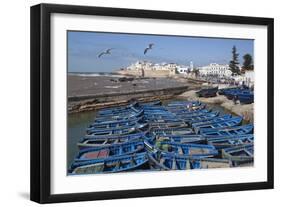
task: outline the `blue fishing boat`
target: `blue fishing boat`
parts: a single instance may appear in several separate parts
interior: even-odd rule
[[[151,156],[153,158],[150,160],[154,161],[155,165],[159,167],[160,170],[186,170],[191,169],[190,161],[188,157],[178,157],[174,155],[168,154],[164,154],[162,153],[159,158],[155,158]]]
[[[223,129],[200,129],[200,134],[204,136],[217,136],[232,135],[236,135],[249,134],[253,132],[253,124],[247,124],[249,125],[244,125],[240,126],[227,128]]]
[[[147,164],[148,160],[147,153],[143,152],[145,153],[138,153],[130,155],[119,156],[111,157],[103,159],[98,159],[80,162],[75,162],[73,163],[68,171],[72,174],[82,174],[103,173],[112,173],[128,171],[135,170],[141,168],[146,164]]]
[[[175,116],[170,117],[166,117],[162,118],[164,117],[158,118],[157,116],[155,117],[156,116],[151,117],[145,116],[145,119],[147,123],[175,123],[182,122],[182,120],[175,117]]]
[[[240,94],[238,92],[235,96],[235,101],[239,100],[240,104],[250,104],[254,102],[254,94]]]
[[[152,114],[148,115],[148,114],[144,116],[144,119],[149,122],[149,121],[156,120],[167,120],[171,121],[177,119],[175,120],[179,120],[179,118],[178,118],[173,114],[163,115],[165,114],[160,115],[162,114]]]
[[[196,92],[197,96],[200,97],[204,97],[206,98],[211,97],[215,97],[218,90],[218,87],[212,87],[214,88],[210,88],[202,89]]]
[[[149,127],[152,129],[158,128],[156,129],[167,128],[177,128],[188,127],[188,123],[187,125],[186,123],[182,121],[176,121],[178,122],[173,121],[175,122],[147,122],[149,123]]]
[[[188,134],[190,135],[173,135],[159,136],[155,137],[155,142],[159,142],[166,141],[177,143],[186,144],[194,143],[192,144],[202,144],[206,143],[206,138],[204,136],[196,134],[197,135],[191,134],[193,135]]]
[[[230,100],[236,99],[238,95],[242,97],[251,97],[253,96],[253,92],[251,90],[247,89],[232,89],[230,90],[226,90],[224,93],[225,96]]]
[[[151,128],[150,130],[150,134],[161,136],[172,135],[185,135],[194,134],[193,130],[190,128],[161,128],[157,127],[159,128]]]
[[[118,115],[99,116],[95,118],[95,123],[100,123],[110,121],[122,121],[138,117],[141,117],[142,116],[144,112],[143,110],[139,110],[138,112],[125,112]]]
[[[218,153],[214,146],[202,144],[186,144],[171,142],[167,141],[163,141],[163,142],[158,143],[158,146],[156,143],[156,147],[158,147],[162,152],[171,153],[175,154],[179,156],[198,157],[212,157],[217,155]]]
[[[199,114],[191,116],[187,116],[183,115],[179,117],[185,121],[185,122],[190,123],[194,122],[195,121],[200,121],[205,120],[211,118],[217,117],[219,114],[219,113],[217,110],[216,112],[212,112],[208,113]]]
[[[166,108],[169,112],[176,113],[178,112],[179,114],[181,111],[186,112],[194,112],[198,111],[203,110],[207,107],[206,106],[205,104],[202,104],[198,106],[188,107],[188,108],[183,106],[181,107],[166,107]]]
[[[160,107],[155,107],[145,108],[143,109],[145,113],[169,113],[169,111],[165,108],[162,106]]]
[[[224,115],[215,117],[205,118],[207,119],[195,120],[191,121],[190,124],[192,127],[198,124],[203,124],[207,123],[207,124],[211,122],[218,122],[225,121],[231,118],[233,116],[230,114],[226,114]]]
[[[217,168],[227,168],[232,167],[232,163],[228,160],[226,159],[206,158],[202,157],[200,158],[190,157],[186,157],[168,154],[161,154],[158,158],[150,154],[149,155],[149,159],[157,166],[159,170],[185,170],[196,169]]]
[[[230,114],[219,115],[219,111],[212,111],[199,101],[173,101],[166,106],[162,106],[160,101],[149,103],[140,103],[136,101],[132,101],[126,106],[105,109],[98,112],[94,122],[90,124],[86,130],[87,134],[77,143],[79,149],[79,153],[75,158],[69,170],[70,174],[120,172],[134,170],[144,170],[153,169],[157,170],[214,168],[247,165],[253,163],[253,147],[254,142],[253,129],[253,124],[239,126],[242,121],[242,117],[234,116]],[[226,96],[229,92],[238,100],[239,95],[251,97],[251,90],[238,88],[222,91]]]
[[[206,109],[206,108],[202,106],[202,108],[188,108],[190,109],[185,108],[181,108],[169,109],[169,113],[170,112],[177,115],[178,114],[183,114],[181,113],[188,114],[192,114],[202,112],[208,112],[212,111],[210,109]]]
[[[221,95],[226,95],[224,94],[230,91],[234,91],[239,90],[239,87],[234,87],[230,88],[223,88],[218,90],[218,94]]]
[[[218,168],[228,168],[232,167],[232,162],[228,159],[209,158],[208,158],[192,158],[191,160],[190,158],[191,169],[201,169]]]
[[[184,115],[187,116],[194,116],[203,114],[210,113],[211,111],[211,109],[199,109],[201,110],[190,111],[186,110],[181,110],[175,111],[172,113],[178,115],[182,116]]]
[[[246,135],[227,136],[208,138],[206,136],[207,143],[214,146],[218,149],[228,148],[238,146],[242,146],[255,143],[254,142],[254,135],[252,134],[244,134]]]
[[[78,154],[74,160],[76,161],[74,162],[80,162],[89,160],[98,159],[115,156],[119,156],[140,152],[144,150],[144,145],[143,141],[131,141],[133,142],[129,142],[118,144],[114,144],[107,146],[103,146],[91,148],[80,150]]]
[[[185,106],[183,107],[193,106],[197,106],[201,105],[201,102],[197,101],[173,101],[167,104],[168,107],[178,107]]]
[[[137,109],[133,107],[128,108],[130,109],[126,109],[122,111],[121,111],[106,113],[102,114],[98,112],[96,116],[98,118],[108,118],[116,116],[125,116],[133,114],[137,114],[142,111],[144,110],[142,109]]]
[[[99,136],[101,137],[95,136],[96,137],[90,136],[86,136],[81,139],[80,140],[77,144],[80,150],[82,149],[98,147],[103,146],[108,146],[113,144],[117,144],[134,141],[142,140],[147,139],[146,134],[148,133],[144,132],[139,132],[135,133],[126,135],[122,135],[106,136]]]
[[[133,133],[133,132],[140,131],[144,131],[148,130],[149,126],[148,124],[138,124],[134,126],[125,127],[110,129],[109,130],[105,129],[91,130],[87,132],[88,137],[93,137],[91,138],[100,137],[105,137],[118,135],[120,136]]]
[[[248,144],[248,145],[232,147],[228,148],[222,149],[222,157],[226,159],[228,159],[232,161],[234,166],[240,165],[240,166],[244,164],[247,165],[250,163],[253,163],[254,157],[254,149],[253,144]]]
[[[124,131],[131,128],[131,129],[135,128],[136,129],[141,129],[143,128],[148,124],[135,122],[130,122],[130,123],[119,126],[120,125],[111,127],[103,128],[98,128],[94,127],[90,128],[87,129],[86,132],[88,135],[95,135],[96,133],[100,133],[105,134],[103,133],[119,130],[124,130]]]
[[[242,117],[236,116],[238,117],[233,117],[223,121],[210,121],[205,123],[201,123],[193,124],[192,126],[195,132],[198,133],[202,129],[220,129],[232,127],[236,126],[241,124],[243,119]]]
[[[168,112],[158,112],[154,111],[152,112],[144,112],[144,116],[146,117],[161,116],[168,116],[172,117],[174,115],[172,113]]]
[[[131,110],[133,111],[138,109],[134,108],[134,107],[136,104],[137,103],[133,103],[126,106],[120,107],[112,107],[107,109],[103,109],[99,110],[97,114],[100,116],[107,115],[111,115],[123,113]]]
[[[88,128],[87,129],[87,130],[95,128],[108,128],[117,127],[128,126],[134,123],[136,124],[137,123],[142,123],[144,117],[134,117],[130,119],[111,121],[107,121],[99,123],[94,123],[90,124]]]

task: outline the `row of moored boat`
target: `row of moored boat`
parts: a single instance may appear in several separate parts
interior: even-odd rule
[[[204,97],[206,98],[211,97],[215,97],[217,94],[226,96],[229,100],[233,100],[235,102],[239,101],[240,104],[250,104],[254,102],[254,95],[253,91],[246,87],[238,87],[230,88],[218,89],[218,87],[215,87],[211,88],[201,89],[201,90],[196,92],[199,97]]]
[[[163,107],[160,101],[143,104],[135,102],[126,106],[100,110],[93,121],[86,130],[85,136],[78,141],[79,153],[75,158],[69,169],[69,173],[74,174],[117,172],[144,170],[172,170],[176,169],[180,170],[206,168],[231,167],[245,165],[251,165],[253,162],[253,148],[254,140],[252,124],[242,125],[243,118],[239,116],[234,116],[230,114],[222,114],[207,108],[205,104],[195,101],[173,101]]]

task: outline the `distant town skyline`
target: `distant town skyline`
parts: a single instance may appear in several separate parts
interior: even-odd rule
[[[199,37],[177,36],[150,35],[136,34],[109,33],[95,32],[84,32],[68,31],[68,72],[111,72],[128,66],[137,61],[149,61],[155,63],[160,63],[164,62],[169,63],[176,63],[182,65],[189,65],[190,61],[192,61],[195,67],[207,65],[211,63],[228,64],[231,58],[231,51],[233,46],[235,45],[239,54],[239,61],[241,66],[243,62],[243,56],[247,53],[253,56],[254,54],[254,40],[244,39],[235,39],[217,38]],[[113,48],[110,52],[112,54],[106,54],[98,57],[99,54],[109,48]],[[144,56],[144,50],[151,43],[155,44]]]

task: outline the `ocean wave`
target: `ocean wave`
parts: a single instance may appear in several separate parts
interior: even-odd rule
[[[68,75],[78,76],[87,77],[101,77],[99,76],[114,77],[118,78],[120,77],[124,77],[124,75],[113,74],[109,73],[68,73]]]

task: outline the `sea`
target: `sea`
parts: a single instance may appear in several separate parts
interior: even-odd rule
[[[117,74],[117,73],[101,72],[69,72],[68,75],[76,76],[87,77],[97,77],[101,76],[110,77],[115,77],[117,78],[124,77],[124,75]]]

